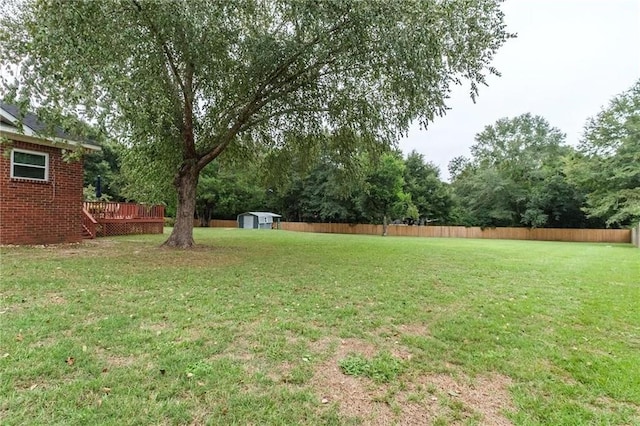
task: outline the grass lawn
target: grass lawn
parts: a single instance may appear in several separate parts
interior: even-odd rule
[[[196,228],[197,249],[177,252],[158,247],[167,235],[117,237],[58,247],[0,247],[0,424],[115,424],[336,424],[520,424],[525,425],[640,424],[640,250],[629,245],[357,236]]]

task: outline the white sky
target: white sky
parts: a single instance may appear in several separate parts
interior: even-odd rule
[[[448,104],[451,109],[445,117],[437,118],[425,132],[416,125],[400,143],[400,147],[406,154],[415,149],[440,168],[442,178],[448,179],[447,166],[450,160],[459,155],[468,155],[476,134],[502,117],[513,117],[528,112],[545,117],[551,125],[567,134],[567,143],[577,146],[587,119],[595,115],[616,95],[630,88],[640,77],[640,0],[506,0],[503,9],[508,30],[518,34],[517,38],[509,40],[496,55],[493,65],[502,73],[502,77],[491,77],[488,81],[490,87],[482,87],[474,105],[468,94],[468,85],[455,89]]]

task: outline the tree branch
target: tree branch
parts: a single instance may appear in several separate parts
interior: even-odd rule
[[[143,10],[141,5],[138,0],[131,0],[134,5],[137,9],[140,14],[144,17],[148,24],[150,29],[154,35],[157,42],[161,48],[167,60],[175,80],[179,86],[183,93],[185,93],[185,87],[180,77],[179,71],[176,65],[170,50],[165,42],[160,38],[160,34],[158,30],[151,20],[143,14]]]
[[[267,121],[273,118],[296,112],[309,112],[313,113],[318,112],[327,112],[330,110],[327,108],[309,108],[305,109],[295,108],[289,108],[270,114],[266,115],[251,121],[247,121],[239,130],[239,133],[244,131],[256,125]]]
[[[222,153],[233,140],[239,132],[246,130],[251,126],[267,119],[257,119],[250,123],[248,120],[263,107],[270,102],[296,90],[308,83],[309,79],[300,79],[303,75],[314,71],[318,72],[320,68],[335,61],[335,55],[344,49],[344,45],[329,51],[322,60],[318,60],[311,64],[303,67],[296,72],[278,81],[289,69],[307,50],[320,42],[326,36],[337,32],[346,26],[351,21],[346,19],[331,28],[327,33],[318,35],[308,42],[303,44],[298,50],[274,70],[256,90],[251,99],[244,107],[240,113],[236,114],[232,124],[220,138],[220,142],[212,149],[200,157],[197,164],[200,170]],[[231,109],[226,113],[227,121],[231,121]],[[297,109],[291,108],[284,111],[291,112],[299,111]],[[274,114],[271,118],[286,113]],[[241,103],[236,103],[233,108]],[[284,91],[278,89],[286,88]]]
[[[350,21],[349,19],[345,19],[345,20],[337,24],[333,27],[325,34],[319,34],[310,41],[304,44],[287,60],[283,63],[275,70],[271,74],[262,85],[258,88],[257,92],[260,93],[268,86],[274,83],[281,75],[285,73],[290,66],[310,48],[317,44],[324,36],[333,34],[347,25]]]
[[[183,142],[185,150],[184,154],[186,158],[197,158],[195,143],[193,119],[193,101],[194,97],[193,86],[193,80],[195,65],[190,62],[186,64],[185,71],[185,82],[183,111],[184,125],[182,130]]]

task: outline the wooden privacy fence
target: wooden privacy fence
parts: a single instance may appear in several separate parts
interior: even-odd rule
[[[422,226],[388,225],[388,236],[438,237],[492,239],[534,240],[549,241],[586,242],[631,243],[632,229],[572,229],[538,228],[534,229],[510,227],[496,228],[488,228],[456,226]],[[382,225],[329,223],[281,222],[280,229],[299,232],[382,235]],[[211,220],[210,227],[237,227],[237,222],[233,220]]]
[[[214,219],[209,222],[209,226],[212,227],[233,228],[237,228],[238,224],[237,220],[224,220]]]

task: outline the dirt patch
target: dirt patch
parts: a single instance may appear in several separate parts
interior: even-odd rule
[[[423,324],[402,324],[396,327],[398,332],[402,335],[409,335],[425,337],[426,336],[430,336],[430,332],[427,326]]]
[[[309,349],[312,353],[319,354],[327,354],[332,348],[335,342],[332,338],[324,337],[319,339],[310,341],[309,344]]]
[[[24,257],[26,251],[31,259],[48,259],[76,257],[88,258],[99,257],[105,259],[123,259],[121,267],[128,267],[141,265],[145,267],[164,266],[194,267],[211,268],[241,263],[244,258],[243,253],[247,249],[239,247],[221,247],[205,245],[197,245],[188,250],[174,250],[146,240],[97,238],[92,240],[85,240],[79,243],[48,245],[24,246],[1,246],[8,249],[2,253],[9,259]]]
[[[389,350],[396,357],[406,360],[411,359],[411,354],[400,346],[394,346],[390,349],[380,347],[368,342],[356,339],[343,339],[336,345],[334,353],[318,366],[311,383],[321,401],[326,404],[336,404],[341,415],[350,418],[357,418],[365,424],[374,426],[391,425],[431,425],[437,420],[445,420],[447,424],[462,424],[470,419],[476,420],[480,423],[500,426],[512,424],[502,413],[513,409],[508,389],[512,382],[508,377],[496,374],[471,379],[465,376],[455,378],[445,374],[437,374],[415,377],[404,377],[401,384],[378,384],[366,378],[344,375],[339,366],[339,361],[351,353],[358,353],[370,359],[382,350]],[[322,342],[323,347],[327,347],[326,342]]]
[[[319,365],[313,378],[311,384],[318,391],[320,399],[325,403],[337,404],[340,412],[343,416],[360,418],[365,424],[376,425],[392,424],[395,415],[387,403],[379,402],[381,394],[385,390],[374,385],[371,381],[343,374],[339,367],[339,361],[352,353],[357,353],[369,358],[375,356],[379,351],[379,347],[371,343],[351,338],[341,340],[337,346],[334,355]],[[323,347],[327,345],[326,341],[322,343]]]
[[[449,375],[439,374],[427,376],[418,382],[424,385],[437,388],[437,393],[447,400],[450,406],[458,403],[464,417],[470,417],[476,414],[480,414],[482,423],[498,426],[513,425],[503,413],[514,409],[508,389],[512,384],[511,379],[507,376],[496,374],[485,376],[480,376],[473,379],[466,377],[455,378]]]
[[[166,322],[162,321],[164,322],[152,323],[144,323],[140,325],[140,329],[153,332],[153,333],[158,335],[167,331],[173,328],[173,327],[170,323]]]
[[[362,355],[367,358],[371,358],[378,354],[382,350],[388,350],[394,357],[402,359],[410,359],[410,353],[402,346],[394,342],[390,347],[382,347],[369,342],[354,338],[347,338],[339,341],[334,357],[337,361],[344,358],[348,355],[353,353]]]
[[[640,405],[625,401],[619,401],[606,396],[598,396],[598,397],[586,404],[584,404],[586,409],[597,412],[605,412],[609,413],[614,412],[631,411],[633,414],[632,420],[629,424],[640,424]]]
[[[67,303],[67,300],[59,293],[42,293],[31,298],[28,296],[20,297],[16,295],[14,298],[17,299],[15,302],[6,304],[1,307],[0,314],[11,313],[20,313],[30,309],[46,307],[54,305],[63,305]]]
[[[128,367],[133,365],[140,361],[140,358],[132,355],[127,356],[112,354],[105,349],[99,347],[96,351],[96,355],[99,360],[104,364],[104,368],[108,369],[115,368]]]
[[[47,302],[45,303],[52,305],[61,305],[67,303],[66,299],[62,296],[58,294],[49,294],[47,297]]]
[[[51,336],[39,340],[35,342],[34,342],[29,346],[32,348],[46,348],[54,346],[58,341],[59,339],[60,338]]]
[[[148,258],[148,261],[165,266],[171,266],[197,268],[206,268],[208,269],[238,264],[244,261],[243,253],[246,252],[246,248],[232,247],[222,247],[203,245],[197,245],[187,250],[178,250],[162,246],[159,247],[145,248],[146,252],[134,252],[134,254],[143,258]]]
[[[20,391],[38,391],[47,390],[54,387],[56,385],[42,379],[35,379],[37,380],[21,381],[16,381],[13,385],[15,390]]]
[[[375,402],[376,396],[376,390],[371,382],[343,374],[338,365],[339,360],[351,353],[358,353],[370,358],[377,353],[377,347],[369,343],[353,339],[347,339],[341,341],[336,350],[335,355],[320,364],[312,381],[312,385],[318,392],[321,400],[325,403],[337,404],[340,412],[343,416],[360,418],[366,424],[391,424],[377,422],[383,419],[393,419],[393,413],[388,405]]]
[[[377,330],[377,334],[381,337],[387,339],[398,339],[404,336],[417,336],[421,337],[430,336],[430,332],[427,326],[423,324],[399,324],[401,325],[386,326],[381,328]]]

